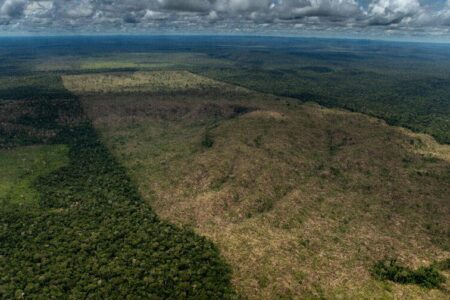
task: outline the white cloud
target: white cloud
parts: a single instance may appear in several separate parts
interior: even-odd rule
[[[146,20],[162,20],[167,18],[168,16],[167,14],[162,12],[153,10],[147,9],[144,15],[143,19]]]
[[[64,9],[64,13],[70,18],[76,19],[77,18],[83,18],[87,17],[92,16],[94,12],[94,8],[92,4],[87,0],[83,0],[75,3],[72,2],[71,5],[65,4],[67,5]]]
[[[219,19],[219,17],[216,11],[212,10],[208,15],[208,19],[211,21],[215,21],[215,20]]]
[[[370,4],[368,10],[368,14],[370,18],[370,24],[377,25],[387,25],[398,24],[402,22],[410,23],[420,18],[420,17],[424,12],[418,0],[376,0]]]
[[[26,17],[37,17],[35,18],[44,17],[48,17],[49,11],[50,13],[53,8],[53,2],[51,1],[33,1],[27,5],[24,11],[25,18]]]
[[[419,0],[377,0],[369,5],[369,14],[379,15],[384,16],[395,13],[406,14],[415,14],[421,10],[421,6]]]

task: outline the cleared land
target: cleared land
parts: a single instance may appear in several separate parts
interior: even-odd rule
[[[324,108],[313,104],[301,104],[296,100],[272,96],[225,84],[186,72],[159,72],[63,76],[63,82],[67,88],[80,96],[86,111],[108,146],[138,185],[140,193],[163,219],[192,228],[216,243],[233,269],[233,283],[240,294],[250,298],[294,298],[298,297],[440,299],[448,297],[448,282],[440,289],[428,289],[413,285],[402,285],[375,280],[369,273],[373,265],[385,257],[397,257],[403,264],[416,268],[450,257],[449,221],[450,205],[448,200],[450,176],[449,147],[436,144],[432,138],[387,125],[382,121],[360,114]]]
[[[55,56],[48,58],[36,58],[30,62],[36,71],[85,71],[139,70],[157,70],[168,69],[187,68],[193,66],[226,66],[231,63],[220,59],[212,58],[204,53],[186,52],[152,52],[150,53],[122,53],[104,54],[97,56],[79,56],[67,55],[59,57]]]
[[[194,92],[204,90],[212,89],[216,92],[221,88],[227,86],[201,76],[196,76],[186,71],[180,71],[176,72],[170,71],[163,71],[159,72],[148,73],[142,72],[115,74],[85,75],[63,78],[77,78],[81,80],[64,80],[65,87],[73,92],[84,94],[111,93],[127,94],[132,92],[139,93],[166,94],[171,94],[185,92]]]

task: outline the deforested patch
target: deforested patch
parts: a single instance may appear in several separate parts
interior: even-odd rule
[[[140,193],[164,220],[192,228],[215,243],[233,269],[232,281],[238,292],[249,299],[273,299],[288,294],[295,298],[363,298],[368,295],[386,295],[389,299],[402,295],[411,298],[438,298],[445,294],[439,289],[425,290],[415,285],[388,286],[371,275],[373,265],[385,256],[398,256],[411,265],[418,266],[448,257],[448,232],[450,207],[447,198],[450,165],[444,159],[428,157],[414,147],[420,147],[400,129],[362,114],[326,108],[312,104],[236,88],[226,84],[223,91],[213,85],[200,91],[179,93],[168,87],[157,92],[134,95],[80,95],[86,110],[91,116],[105,143],[138,185]]]
[[[226,89],[227,85],[223,83],[198,75],[185,71],[155,71],[153,72],[110,73],[79,75],[71,75],[63,76],[63,82],[65,87],[72,92],[80,94],[111,93],[133,93],[137,92],[144,93],[174,94],[181,93],[200,93],[205,90],[209,90],[212,88],[218,91]],[[246,89],[240,88],[234,89],[243,91]]]
[[[255,110],[257,111],[253,111],[247,114],[246,117],[255,118],[262,118],[278,120],[284,120],[287,118],[286,115],[277,111],[263,110]]]

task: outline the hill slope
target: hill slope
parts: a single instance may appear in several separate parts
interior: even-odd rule
[[[449,147],[436,144],[431,138],[387,125],[382,121],[360,114],[331,109],[243,89],[186,72],[165,72],[64,76],[65,87],[79,95],[86,110],[105,142],[138,185],[141,194],[163,219],[193,227],[199,233],[214,241],[233,268],[233,283],[242,295],[255,299],[313,297],[340,298],[417,298],[442,299],[448,296],[448,282],[442,289],[427,289],[413,285],[401,285],[377,280],[370,274],[373,264],[386,257],[394,257],[406,265],[413,267],[424,266],[450,257],[450,203],[449,199],[450,165]]]

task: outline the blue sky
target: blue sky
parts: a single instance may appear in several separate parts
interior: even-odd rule
[[[304,36],[336,36],[373,38],[427,39],[437,41],[450,41],[450,0],[0,0],[0,35],[17,34],[126,34],[195,33],[295,35]]]

